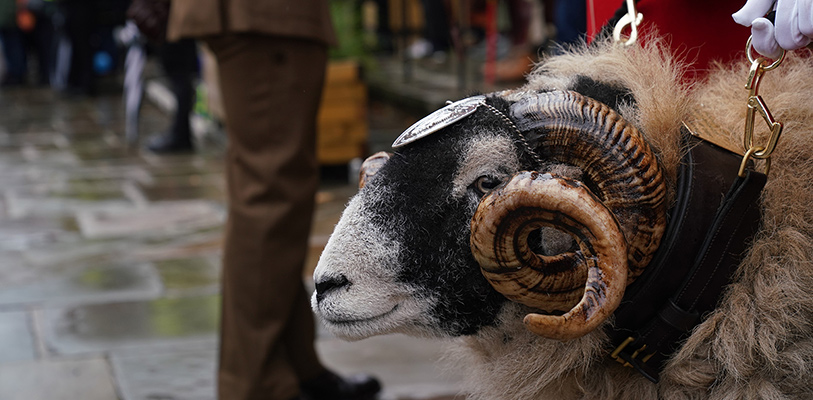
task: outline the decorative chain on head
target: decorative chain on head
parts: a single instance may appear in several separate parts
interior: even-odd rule
[[[537,167],[541,166],[543,163],[541,158],[533,149],[529,144],[524,136],[514,122],[503,113],[499,110],[489,104],[483,102],[482,105],[484,106],[495,115],[502,120],[509,126],[510,126],[517,135],[520,141],[530,155],[537,164]]]

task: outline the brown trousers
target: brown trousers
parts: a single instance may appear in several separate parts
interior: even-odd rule
[[[220,356],[218,376],[218,395],[221,400],[273,399],[288,400],[299,393],[298,382],[317,376],[323,369],[314,350],[314,322],[302,277],[318,179],[318,164],[315,152],[316,120],[327,60],[327,47],[315,41],[250,34],[236,34],[205,40],[217,58],[229,142],[226,165],[229,207],[225,236],[222,287],[222,311]]]

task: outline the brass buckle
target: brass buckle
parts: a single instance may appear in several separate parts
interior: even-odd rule
[[[634,367],[629,361],[638,361],[637,358],[646,348],[648,346],[645,344],[637,349],[630,355],[628,359],[621,356],[622,351],[629,345],[635,341],[635,338],[630,336],[621,343],[609,356],[620,363],[625,367]],[[640,363],[646,363],[654,354],[654,352],[644,356],[644,357],[640,359]]]

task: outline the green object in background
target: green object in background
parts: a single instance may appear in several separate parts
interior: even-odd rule
[[[209,334],[218,330],[220,316],[220,296],[207,296],[205,297],[195,297],[161,298],[153,300],[148,303],[148,315],[151,331],[159,336],[164,338],[190,336],[198,334]]]
[[[365,57],[364,32],[362,24],[361,9],[361,2],[349,0],[334,0],[330,2],[332,20],[338,43],[338,46],[332,47],[330,51],[330,59],[344,59],[349,58],[360,59]]]
[[[15,26],[16,6],[16,0],[0,0],[0,28],[7,28]]]
[[[194,107],[194,113],[206,119],[211,119],[211,115],[209,111],[208,99],[208,95],[206,85],[202,82],[197,85],[196,90],[196,101]]]

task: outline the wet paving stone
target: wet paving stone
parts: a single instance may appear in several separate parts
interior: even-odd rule
[[[171,235],[164,238],[147,238],[148,243],[130,249],[129,253],[134,259],[143,260],[160,260],[176,258],[188,258],[198,256],[204,256],[213,257],[219,259],[222,247],[222,227],[213,227],[213,228],[183,235]]]
[[[63,182],[67,179],[64,173],[55,173],[44,168],[33,165],[25,165],[24,161],[13,158],[8,158],[4,156],[3,158],[9,163],[0,169],[0,183],[5,191],[6,189],[27,185],[33,182],[45,183],[54,182]]]
[[[180,343],[215,338],[218,332],[220,297],[215,295],[171,298],[162,298],[146,301],[123,302],[56,308],[45,308],[38,315],[42,323],[44,340],[49,351],[55,354],[64,355],[123,350],[130,348],[165,345],[169,343]]]
[[[9,177],[18,176],[22,175],[15,169],[26,162],[21,152],[20,151],[10,152],[4,152],[0,151],[0,182],[3,179]]]
[[[224,161],[225,153],[225,149],[213,146],[207,146],[204,150],[181,156],[169,156],[159,155],[149,152],[142,152],[141,155],[151,171],[157,175],[161,175],[160,171],[170,174],[180,173],[181,174],[192,172],[223,172],[225,169]]]
[[[179,200],[202,199],[211,200],[220,203],[225,204],[226,200],[225,183],[221,174],[194,174],[181,176],[155,178],[149,185],[137,185],[148,201],[164,201]]]
[[[41,132],[19,133],[12,134],[7,132],[0,132],[0,146],[3,146],[3,151],[13,151],[26,146],[48,147],[53,146],[59,148],[64,148],[64,136],[60,133],[56,131],[43,131]]]
[[[216,373],[217,348],[216,343],[204,343],[164,349],[160,352],[140,351],[133,354],[119,353],[112,355],[111,360],[123,399],[131,400],[214,400],[216,396],[215,377]]]
[[[0,284],[0,306],[16,305],[33,303],[46,304],[82,303],[120,301],[124,299],[150,299],[159,296],[162,288],[159,275],[150,264],[96,265],[55,265],[47,267],[33,267],[24,264],[7,266],[3,272],[4,278]]]
[[[63,265],[97,265],[121,263],[127,261],[125,255],[133,246],[132,242],[111,240],[89,241],[81,238],[75,240],[43,246],[33,247],[24,252],[25,263],[32,268],[48,268]]]
[[[33,147],[29,146],[21,149],[21,153],[24,160],[29,163],[36,162],[41,165],[54,166],[73,166],[79,164],[79,159],[74,152],[58,149],[46,149],[39,147]]]
[[[151,181],[152,177],[144,167],[138,164],[117,162],[115,163],[105,162],[107,163],[96,163],[92,164],[86,163],[79,167],[69,169],[64,172],[70,182],[87,182],[131,180],[142,182],[147,182]]]
[[[28,313],[20,311],[13,311],[11,312],[0,312],[0,364],[12,362],[26,361],[33,360],[36,355],[34,346],[33,333],[30,326],[30,319]]]
[[[107,362],[101,358],[92,359],[60,360],[52,360],[33,362],[5,364],[0,365],[0,399],[8,400],[118,400],[113,379]]]
[[[160,276],[165,290],[168,295],[178,294],[180,293],[217,292],[219,285],[219,280],[220,276],[218,262],[211,257],[196,257],[192,258],[180,258],[160,260],[154,261],[153,263]]]
[[[34,202],[45,199],[64,200],[78,202],[107,202],[114,201],[127,202],[128,198],[125,193],[121,182],[105,180],[101,181],[66,181],[47,183],[41,183],[15,187],[6,191],[6,197],[18,202]],[[36,209],[37,205],[26,205],[26,209]]]
[[[180,234],[204,228],[220,226],[224,222],[225,213],[222,207],[212,202],[200,200],[181,201],[153,203],[148,207],[99,210],[85,210],[77,214],[77,219],[82,234],[88,238],[100,238],[130,236],[136,236],[144,234]]]
[[[146,168],[154,177],[163,177],[184,176],[198,174],[210,174],[217,173],[223,178],[224,167],[223,162],[219,156],[215,154],[204,154],[172,157],[158,156],[147,153],[142,155],[149,164]]]
[[[84,146],[73,146],[71,150],[78,160],[87,161],[95,161],[124,160],[133,160],[137,158],[137,153],[131,149],[120,144],[113,146],[102,143],[91,143]]]
[[[33,216],[70,216],[84,211],[125,209],[132,208],[133,204],[122,191],[120,187],[108,191],[94,192],[80,192],[44,193],[33,192],[27,189],[11,189],[5,192],[6,213],[12,218],[17,219]],[[42,191],[47,192],[47,188]]]
[[[38,246],[55,243],[75,240],[78,236],[78,231],[70,226],[64,219],[56,218],[46,218],[34,216],[35,217],[18,218],[13,220],[0,217],[0,252],[11,250],[23,250]]]
[[[438,361],[445,348],[441,341],[409,337],[398,334],[372,337],[356,342],[348,342],[328,337],[322,332],[322,338],[317,343],[317,350],[325,365],[347,374],[356,373],[372,373],[382,381],[383,390],[379,400],[433,399],[456,395],[461,389],[459,385],[461,378],[458,371],[447,368]]]

